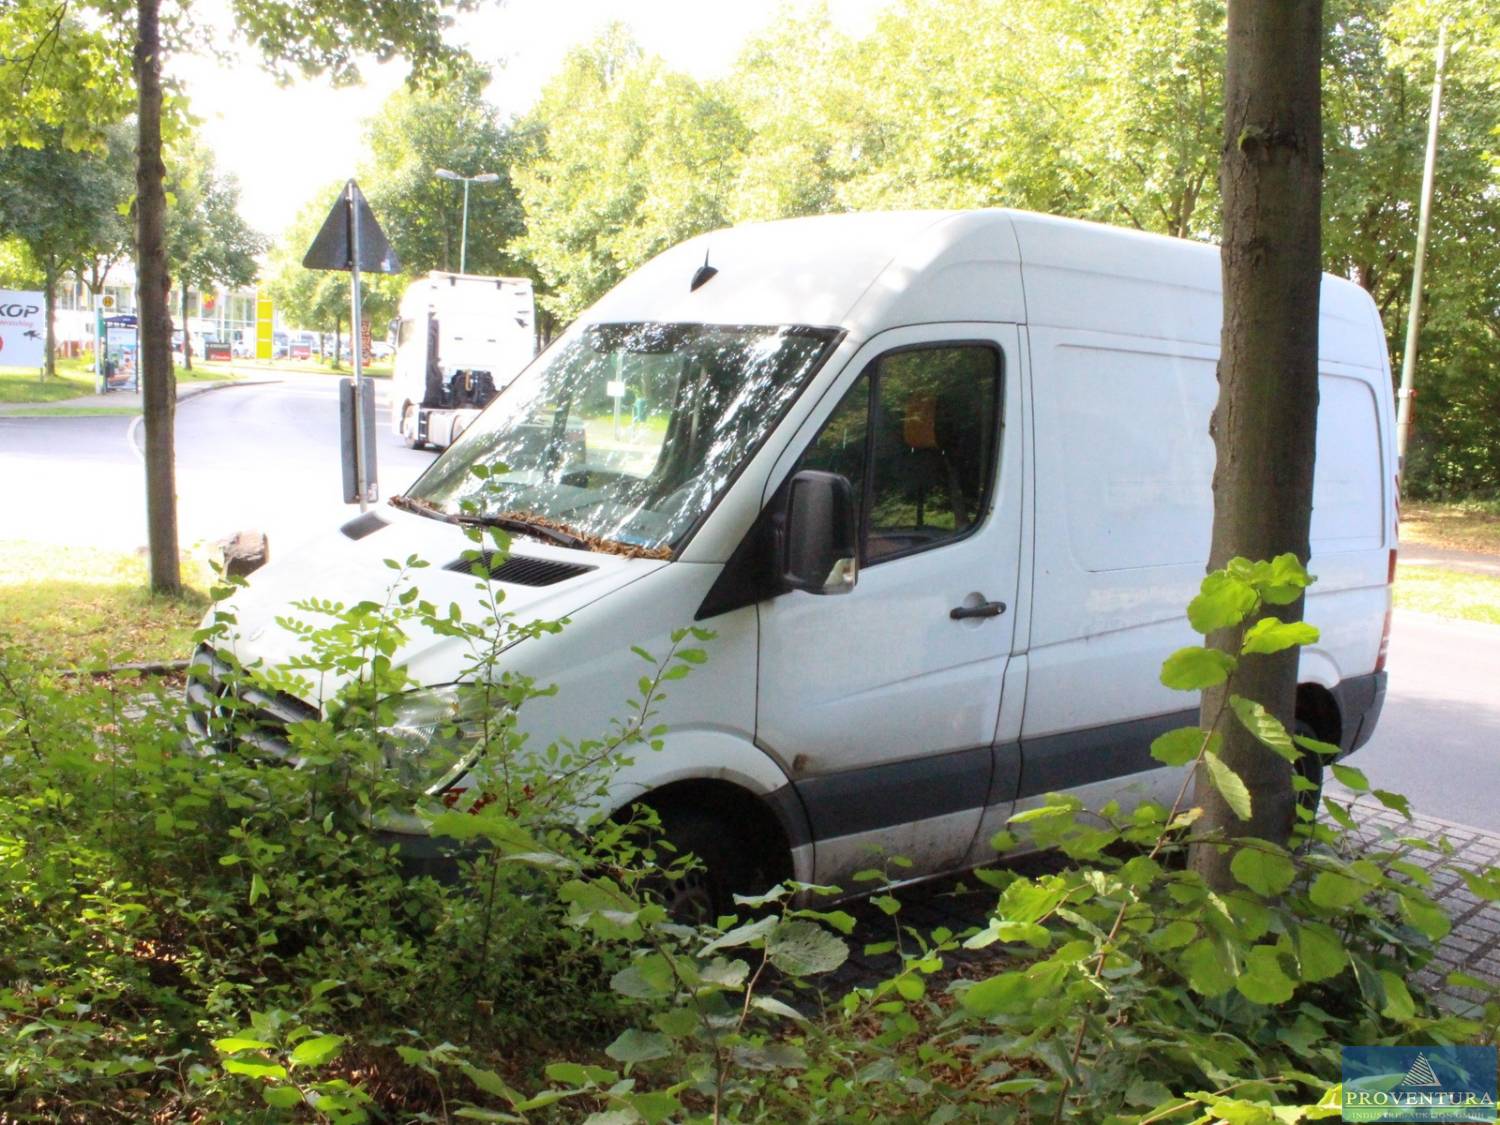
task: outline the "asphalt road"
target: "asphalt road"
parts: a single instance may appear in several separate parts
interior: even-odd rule
[[[1373,738],[1348,760],[1363,770],[1373,785],[1406,795],[1418,811],[1432,817],[1500,832],[1500,627],[1455,621],[1398,611],[1394,617],[1388,660],[1389,686],[1385,707]]]
[[[358,509],[341,504],[336,378],[290,374],[277,383],[212,391],[181,402],[176,419],[180,533],[183,543],[217,540],[245,527],[265,530],[280,556],[337,526]],[[1406,794],[1428,816],[1500,831],[1500,628],[1397,613],[1389,657],[1390,687],[1380,725],[1370,743],[1351,759],[1377,786]],[[0,418],[0,537],[49,542],[76,549],[137,550],[146,542],[140,434],[129,416]],[[401,448],[389,431],[383,381],[377,380],[377,461],[382,497],[402,491],[433,457]]]
[[[358,513],[355,505],[343,505],[338,445],[339,423],[336,377],[288,374],[271,384],[216,389],[181,400],[176,415],[176,460],[180,540],[184,546],[221,539],[243,529],[260,529],[270,536],[273,553],[293,549]],[[146,542],[142,427],[131,416],[0,417],[0,537],[120,551],[139,550]],[[389,431],[385,380],[375,380],[377,408],[377,467],[382,497],[402,490],[432,460],[433,454],[404,449]]]

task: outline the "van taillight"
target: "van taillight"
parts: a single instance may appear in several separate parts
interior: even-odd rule
[[[1392,588],[1395,582],[1397,558],[1397,550],[1393,547],[1389,552],[1387,587],[1388,591],[1388,602],[1383,621],[1382,630],[1375,670],[1377,672],[1383,671],[1386,666],[1392,621],[1393,603]]]

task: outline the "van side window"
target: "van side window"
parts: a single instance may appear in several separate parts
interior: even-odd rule
[[[888,557],[932,547],[961,536],[977,526],[988,507],[999,421],[999,353],[992,345],[959,344],[898,351],[879,358],[848,393],[796,467],[841,473],[851,481],[859,514],[862,563],[868,566]]]
[[[856,521],[860,521],[864,503],[863,486],[868,455],[867,446],[871,377],[867,374],[861,376],[837,407],[812,444],[804,453],[794,471],[810,469],[841,474],[850,481],[854,498]]]

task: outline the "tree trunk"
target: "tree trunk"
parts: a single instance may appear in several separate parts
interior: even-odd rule
[[[162,89],[158,14],[159,0],[137,0],[138,36],[133,54],[138,95],[136,264],[138,272],[140,353],[138,358],[143,406],[148,533],[150,553],[150,584],[153,592],[175,595],[181,592],[175,500],[174,442],[175,384],[171,361],[168,297],[169,284],[164,241],[165,201],[161,135]]]
[[[336,314],[335,323],[335,334],[334,357],[333,367],[337,370],[340,366],[340,362],[342,335],[342,318],[341,314]]]
[[[44,352],[44,364],[40,373],[42,381],[54,379],[56,374],[55,289],[57,281],[57,267],[49,260],[44,266],[45,345]]]
[[[181,320],[183,336],[183,348],[184,370],[192,371],[190,333],[188,329],[189,305],[187,286],[184,282],[180,287],[181,297]]]
[[[1320,90],[1321,0],[1229,0],[1226,68],[1226,131],[1222,161],[1224,314],[1218,402],[1210,425],[1218,457],[1213,481],[1214,517],[1209,569],[1221,568],[1235,555],[1259,560],[1290,552],[1307,563],[1315,449],[1320,262],[1321,120]],[[1241,822],[1200,768],[1195,797],[1206,813],[1198,825],[1204,834],[1286,841],[1295,819],[1290,765],[1259,743],[1231,717],[1223,723],[1222,761],[1242,778],[1252,795],[1251,818]],[[1298,649],[1244,659],[1230,684],[1235,693],[1261,703],[1290,728],[1295,707]],[[1201,843],[1192,849],[1191,865],[1217,887],[1229,886],[1231,850]],[[1204,692],[1202,721],[1211,723],[1226,702],[1223,688]],[[1237,656],[1244,629],[1215,633],[1209,644]],[[1276,611],[1285,620],[1301,619],[1302,600]]]

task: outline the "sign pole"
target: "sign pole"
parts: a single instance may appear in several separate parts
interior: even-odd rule
[[[351,286],[352,298],[351,325],[355,344],[352,349],[355,387],[355,479],[361,513],[368,511],[368,499],[366,479],[367,452],[365,448],[364,397],[361,338],[360,263],[359,220],[352,179],[346,189],[351,251]]]

